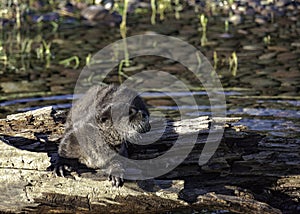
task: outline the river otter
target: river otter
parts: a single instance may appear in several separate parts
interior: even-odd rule
[[[135,92],[127,88],[111,85],[109,86],[93,86],[73,106],[67,118],[65,132],[59,146],[58,152],[59,157],[55,165],[55,173],[60,176],[63,176],[68,168],[68,159],[76,159],[81,163],[92,169],[105,169],[108,174],[113,186],[120,187],[123,183],[123,177],[124,167],[117,157],[120,155],[128,157],[128,150],[126,144],[137,137],[138,133],[143,133],[149,131],[150,127],[149,120],[149,112],[141,97]]]

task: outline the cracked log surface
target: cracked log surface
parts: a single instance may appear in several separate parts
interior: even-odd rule
[[[171,147],[179,132],[184,134],[189,141],[189,133],[200,131],[196,145],[187,159],[178,167],[164,176],[152,180],[126,182],[122,188],[113,188],[102,173],[91,171],[84,167],[79,168],[78,173],[73,173],[74,178],[55,177],[48,169],[57,154],[57,145],[64,129],[65,113],[55,111],[49,107],[29,112],[9,116],[5,119],[0,120],[0,212],[54,212],[107,213],[159,213],[168,211],[205,209],[212,210],[226,210],[237,213],[300,213],[300,144],[299,139],[276,139],[246,131],[241,127],[227,125],[238,118],[224,118],[220,120],[227,123],[222,141],[217,151],[208,163],[202,166],[198,166],[198,159],[207,136],[210,118],[202,117],[188,121],[171,122],[167,125],[172,126],[159,141],[143,150],[137,150],[133,156],[149,158],[160,155],[163,151]],[[162,130],[151,130],[156,133]]]

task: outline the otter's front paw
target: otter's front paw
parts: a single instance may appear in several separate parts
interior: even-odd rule
[[[64,177],[71,174],[69,173],[72,171],[72,167],[69,166],[64,164],[58,164],[54,166],[54,170],[53,171],[56,176],[59,176]]]
[[[112,186],[120,187],[123,186],[124,182],[123,175],[120,175],[120,177],[112,175],[109,175],[108,179],[109,179],[110,182],[111,180]]]
[[[111,164],[108,171],[109,173],[108,180],[111,181],[112,185],[112,186],[121,187],[124,183],[124,170],[121,164],[119,163],[114,163],[112,164]]]
[[[75,160],[71,159],[70,159],[59,157],[57,161],[55,162],[53,167],[52,168],[53,173],[57,176],[65,177],[66,176],[71,176],[71,174],[70,174],[74,169],[75,168],[74,166],[76,165]]]

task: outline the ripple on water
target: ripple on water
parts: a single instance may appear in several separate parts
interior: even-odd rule
[[[290,110],[286,109],[282,110],[281,109],[263,108],[239,108],[235,109],[232,109],[228,111],[228,114],[237,115],[259,116],[264,116],[278,118],[289,118],[293,119],[300,118],[300,111],[294,110]]]
[[[279,137],[293,137],[299,135],[300,129],[300,124],[296,124],[292,121],[290,121],[282,119],[270,119],[250,118],[244,118],[236,124],[240,124],[247,125],[248,129],[251,130],[259,132],[266,132],[271,135]]]
[[[56,110],[57,109],[67,109],[71,108],[72,104],[66,103],[68,104],[61,104],[51,105],[52,108]],[[34,106],[34,107],[18,108],[19,113],[20,112],[23,112],[35,110],[41,108],[48,107],[46,106]]]
[[[26,98],[13,100],[5,101],[0,103],[0,107],[7,106],[16,105],[22,103],[27,103],[41,101],[47,101],[70,100],[77,99],[82,95],[76,95],[68,94],[66,95],[61,95],[45,97],[44,97]],[[44,107],[46,106],[41,106]]]
[[[288,104],[293,105],[291,106],[296,106],[296,107],[300,106],[300,100],[258,100],[257,103],[267,103],[265,102],[273,103]]]

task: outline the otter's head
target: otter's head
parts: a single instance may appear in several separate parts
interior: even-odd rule
[[[124,87],[109,86],[104,88],[99,93],[97,97],[96,113],[96,117],[97,123],[100,129],[104,131],[109,131],[111,137],[126,139],[130,140],[136,138],[138,135],[138,133],[144,133],[150,130],[149,117],[149,112],[141,97],[135,92]]]

